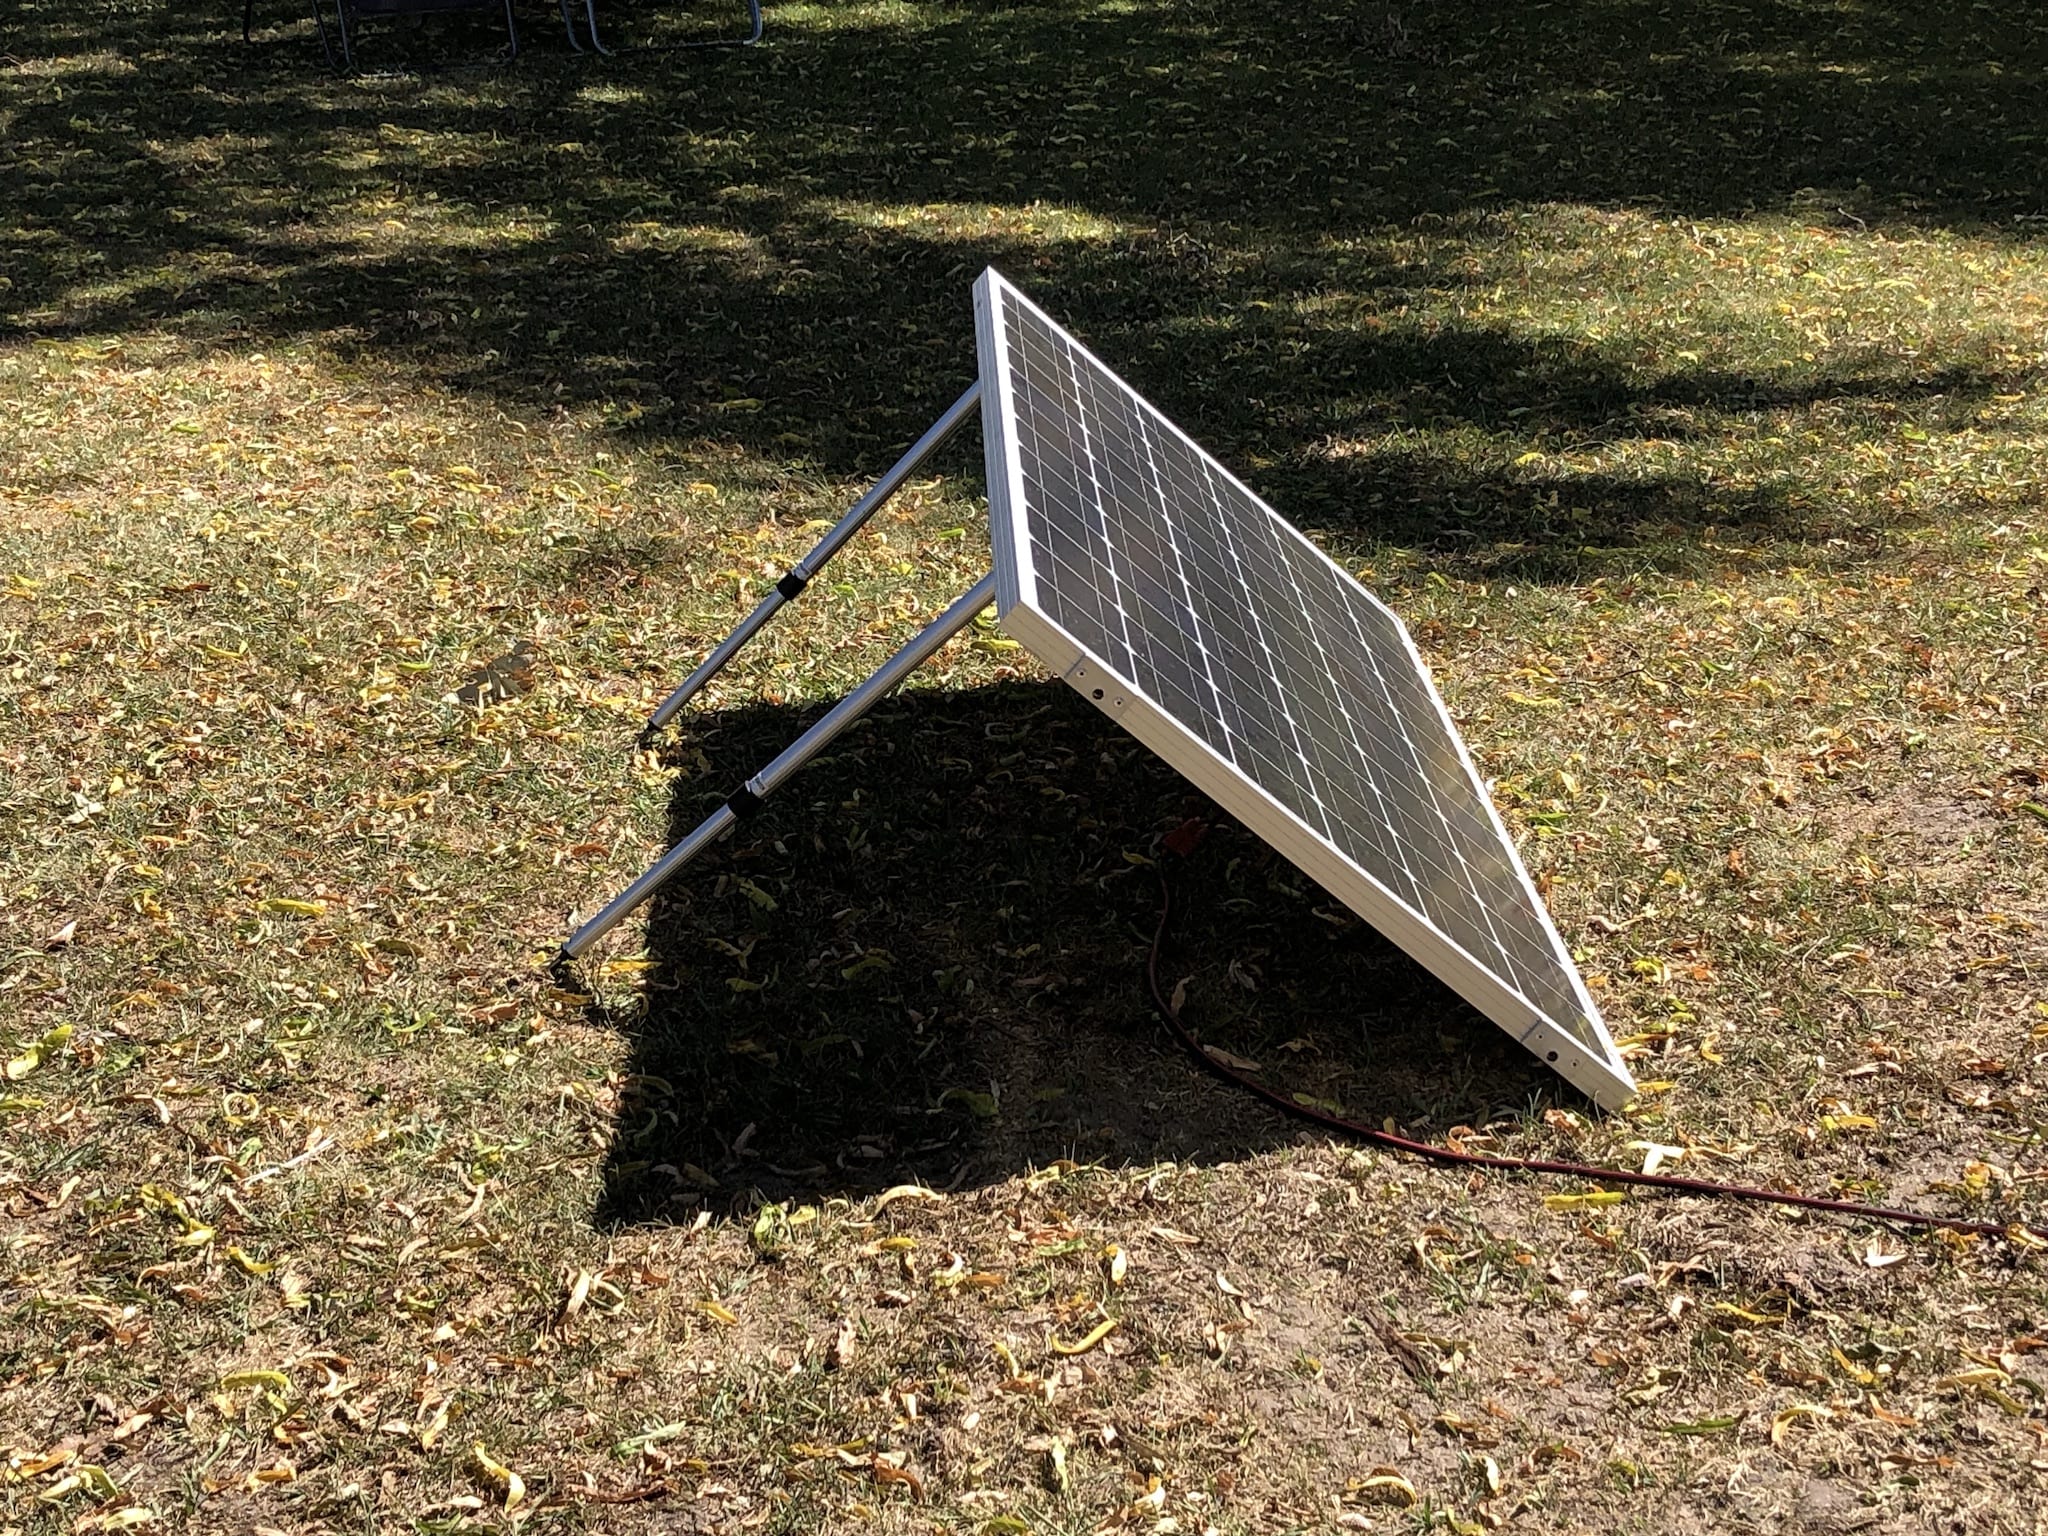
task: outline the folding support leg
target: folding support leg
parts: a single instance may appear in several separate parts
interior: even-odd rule
[[[921,436],[903,456],[777,584],[727,638],[689,676],[653,713],[639,740],[643,746],[696,694],[712,680],[785,603],[795,598],[848,539],[862,527],[980,405],[980,383],[976,382]]]
[[[995,599],[994,577],[991,573],[833,708],[566,941],[555,959],[558,967],[575,960],[736,823],[897,686],[909,672],[926,661]]]

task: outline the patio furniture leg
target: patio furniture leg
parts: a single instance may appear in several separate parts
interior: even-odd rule
[[[605,46],[600,38],[593,0],[583,0],[585,24],[590,46],[587,50],[578,38],[575,28],[574,13],[575,0],[559,0],[560,9],[572,48],[579,52],[594,51],[605,57],[612,57],[612,50]]]
[[[587,25],[592,46],[599,54],[610,58],[612,51],[603,44],[599,36],[594,6],[596,0],[584,0]]]
[[[352,38],[348,21],[348,10],[349,0],[335,0],[337,31],[341,46],[342,68],[350,71],[353,67],[353,55]],[[314,0],[317,15],[318,0]]]
[[[320,0],[310,0],[310,8],[323,49],[323,54],[330,69],[339,69],[321,6]]]
[[[741,37],[684,42],[668,45],[661,49],[648,49],[643,51],[674,51],[703,48],[745,47],[757,44],[763,35],[764,23],[760,0],[747,0],[750,17],[750,30],[747,36]]]
[[[746,36],[688,41],[657,45],[635,45],[617,50],[605,46],[599,39],[594,0],[583,0],[590,40],[596,51],[608,57],[618,52],[631,53],[659,53],[697,49],[745,47],[757,44],[763,36],[764,24],[761,0],[747,0],[750,29]],[[561,0],[566,21],[573,0]],[[571,41],[575,40],[572,28]]]

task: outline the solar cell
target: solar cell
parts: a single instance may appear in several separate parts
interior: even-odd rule
[[[1002,627],[1283,854],[1599,1103],[1617,1108],[1635,1088],[1400,619],[991,268],[975,289],[998,612]]]

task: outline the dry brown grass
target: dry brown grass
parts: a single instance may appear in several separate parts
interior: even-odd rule
[[[2048,1461],[2041,1259],[2023,1247],[1450,1173],[1334,1145],[1233,1098],[1167,1051],[1140,988],[1160,834],[1192,809],[1185,788],[987,632],[963,641],[599,958],[590,1006],[541,970],[565,929],[986,567],[972,450],[939,463],[719,685],[660,754],[629,746],[649,706],[969,376],[968,279],[997,260],[1408,615],[1646,1088],[1628,1115],[1601,1118],[1238,829],[1223,826],[1184,872],[1168,964],[1202,1030],[1286,1087],[1422,1135],[2039,1221],[2047,853],[2043,490],[2048,261],[2039,244],[2037,19],[1732,3],[1673,18],[1606,4],[1507,12],[1476,4],[1276,20],[1205,5],[783,8],[773,49],[574,71],[537,38],[516,71],[458,66],[467,33],[371,38],[421,72],[340,82],[310,73],[303,32],[230,54],[149,8],[31,9],[0,77],[0,140],[20,181],[0,202],[0,1086],[0,1529],[804,1531],[2036,1531]],[[483,709],[452,696],[520,639],[536,643],[528,690]]]

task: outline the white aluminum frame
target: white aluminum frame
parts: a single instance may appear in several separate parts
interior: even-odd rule
[[[1023,304],[1113,378],[1118,377],[991,266],[974,286],[988,493],[999,625],[1051,669],[1290,861],[1602,1107],[1619,1110],[1637,1090],[1438,693],[1420,653],[1397,616],[1390,615],[1476,789],[1513,869],[1603,1051],[1592,1050],[1419,912],[1059,626],[1038,606],[1019,455],[1012,436],[1015,402],[1008,347],[999,318],[1000,305]],[[1154,412],[1158,420],[1261,508],[1267,504],[1170,421]],[[1274,517],[1305,550],[1354,581],[1311,541],[1275,513]]]

